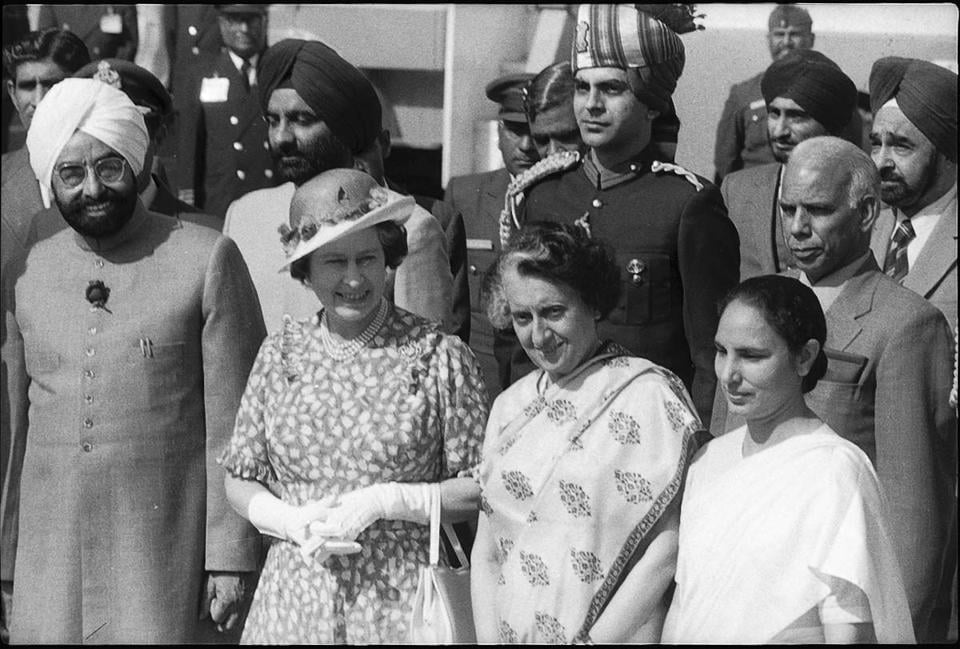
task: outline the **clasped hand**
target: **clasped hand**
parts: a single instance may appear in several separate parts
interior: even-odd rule
[[[333,554],[351,554],[361,551],[361,546],[354,542],[354,538],[347,538],[329,533],[324,533],[317,526],[322,525],[337,500],[337,496],[328,496],[318,501],[314,501],[298,507],[291,507],[283,526],[283,531],[287,539],[298,545],[304,560],[310,557],[322,561]]]

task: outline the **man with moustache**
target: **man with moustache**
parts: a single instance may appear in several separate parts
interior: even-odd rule
[[[267,331],[278,329],[286,315],[297,319],[312,316],[317,311],[314,292],[276,271],[284,263],[281,246],[264,244],[279,238],[278,227],[287,223],[290,204],[296,188],[323,171],[334,168],[355,168],[359,156],[371,146],[382,133],[381,105],[373,87],[362,73],[322,42],[286,38],[267,49],[260,62],[258,96],[267,127],[269,145],[282,185],[253,192],[230,204],[222,231],[236,242],[246,262],[259,295]],[[452,277],[443,231],[438,221],[426,210],[416,209],[406,223],[408,254],[395,273],[388,274],[387,294],[398,306],[423,317],[444,323],[446,331],[452,331]]]
[[[2,278],[8,301],[5,322],[20,376],[11,376],[11,385],[28,391],[14,402],[25,410],[14,419],[28,428],[15,432],[15,439],[27,440],[20,479],[20,511],[11,636],[13,643],[192,643],[210,623],[225,631],[237,627],[243,593],[241,575],[256,570],[260,535],[228,507],[216,459],[229,440],[242,391],[264,332],[255,291],[236,245],[213,230],[148,211],[138,197],[136,179],[142,172],[149,138],[140,111],[123,92],[93,79],[67,79],[54,87],[38,107],[26,139],[31,163],[46,204],[54,202],[70,227],[32,245],[22,265]]]
[[[842,135],[856,109],[857,92],[853,81],[831,60],[819,52],[807,49],[793,52],[771,63],[760,82],[766,109],[765,121],[769,143],[775,161],[734,172],[724,178],[721,189],[725,204],[740,236],[740,280],[760,275],[780,272],[793,265],[781,231],[777,204],[784,167],[794,147],[803,140],[820,135]]]
[[[887,501],[886,516],[902,572],[918,642],[942,640],[930,623],[935,611],[949,608],[951,583],[957,559],[956,548],[949,543],[951,526],[956,517],[957,419],[948,399],[952,378],[953,334],[944,315],[927,301],[882,273],[870,249],[870,237],[880,206],[880,176],[868,154],[837,137],[810,138],[796,146],[787,164],[780,201],[783,229],[799,270],[789,273],[810,286],[822,304],[827,320],[827,338],[824,349],[829,363],[825,375],[807,396],[808,406],[841,435],[860,446],[873,462]]]
[[[463,215],[467,241],[467,261],[469,269],[472,348],[480,364],[491,400],[512,382],[511,367],[517,353],[522,361],[527,361],[511,330],[495,330],[490,324],[484,309],[482,290],[486,274],[500,253],[499,220],[507,188],[511,181],[528,169],[539,159],[524,108],[525,88],[534,75],[529,73],[515,73],[501,76],[487,84],[485,91],[486,97],[498,105],[498,146],[504,166],[491,171],[450,178],[443,200]]]
[[[266,6],[258,4],[218,5],[218,23],[224,47],[217,56],[200,55],[185,68],[174,72],[184,78],[177,82],[178,95],[173,98],[177,101],[178,122],[176,179],[180,199],[192,204],[202,211],[223,218],[230,202],[252,191],[273,185],[273,173],[265,126],[257,105],[258,61],[266,46]]]
[[[951,324],[957,324],[957,74],[927,61],[887,56],[874,63],[870,77],[871,107],[875,115],[871,133],[872,157],[880,172],[882,198],[888,209],[881,210],[870,245],[884,271],[905,286],[926,298],[944,313]]]
[[[3,59],[7,79],[6,90],[25,129],[29,127],[38,104],[52,87],[90,61],[84,42],[72,32],[51,29],[40,32],[31,32],[22,39],[3,48]],[[22,411],[14,400],[24,391],[9,387],[10,375],[23,375],[12,367],[17,360],[7,354],[7,332],[5,328],[0,333],[2,349],[2,368],[0,372],[0,386],[4,406],[0,410],[0,563],[0,637],[6,642],[9,628],[7,622],[11,600],[11,587],[14,571],[17,536],[17,490],[19,466],[15,460],[22,455],[23,440],[15,440],[11,432],[22,427],[10,419]],[[0,276],[8,277],[14,260],[25,253],[36,213],[43,208],[39,187],[30,165],[27,146],[2,155],[2,185],[0,195]],[[6,293],[0,295],[0,309],[7,310]]]
[[[737,231],[728,217],[718,187],[661,157],[662,150],[653,139],[654,121],[663,114],[672,114],[671,99],[686,59],[680,35],[697,29],[689,5],[644,5],[642,10],[628,5],[580,5],[571,63],[575,79],[574,110],[587,151],[577,164],[546,174],[528,189],[521,210],[521,222],[543,220],[573,223],[612,246],[623,284],[621,301],[599,326],[600,337],[613,340],[633,352],[674,372],[688,387],[704,424],[709,423],[716,383],[713,365],[718,300],[737,283],[739,262]]]

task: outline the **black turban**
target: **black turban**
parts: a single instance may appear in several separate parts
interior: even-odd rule
[[[911,123],[926,136],[939,152],[955,164],[958,158],[957,129],[958,75],[938,65],[922,60],[894,57],[885,57],[875,62],[872,68],[869,81],[871,111],[875,114],[889,100],[895,98],[900,109]]]
[[[857,104],[857,92],[855,84],[834,62],[821,53],[811,50],[795,50],[770,64],[761,81],[761,91],[767,106],[777,97],[783,97],[794,101],[832,134],[837,136],[851,119]]]
[[[258,67],[258,85],[261,108],[265,114],[272,92],[287,81],[320,119],[324,121],[335,136],[356,155],[372,144],[381,132],[381,108],[379,99],[371,83],[360,71],[337,54],[333,49],[321,42],[295,39],[285,39],[268,48],[261,58]]]

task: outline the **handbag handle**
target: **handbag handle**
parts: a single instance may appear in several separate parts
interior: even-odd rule
[[[430,537],[429,560],[431,567],[439,566],[440,531],[441,527],[441,483],[433,483],[430,487]],[[442,524],[443,530],[455,553],[461,568],[469,568],[469,560],[459,541],[457,534],[451,524]]]

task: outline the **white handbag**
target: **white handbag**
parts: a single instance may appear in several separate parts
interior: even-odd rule
[[[462,567],[456,568],[439,565],[440,533],[440,485],[434,483],[431,487],[429,564],[421,567],[418,587],[415,595],[409,630],[409,642],[413,644],[476,644],[476,637],[471,607],[469,562],[451,524],[442,526]]]

